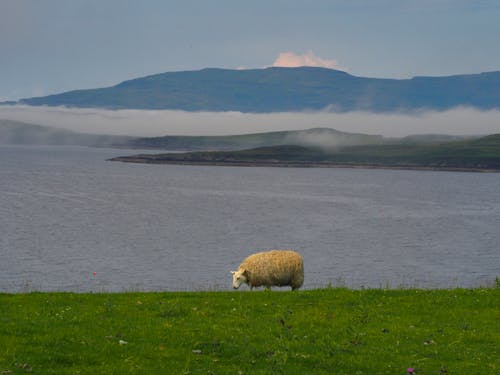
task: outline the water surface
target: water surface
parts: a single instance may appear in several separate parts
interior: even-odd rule
[[[60,290],[71,291],[184,290],[224,290],[232,288],[230,270],[234,270],[245,256],[264,249],[291,248],[302,253],[305,263],[305,288],[344,284],[350,287],[470,287],[491,284],[500,273],[500,174],[389,170],[216,167],[130,164],[105,161],[111,157],[130,154],[138,151],[68,147],[26,146],[0,146],[0,291]]]

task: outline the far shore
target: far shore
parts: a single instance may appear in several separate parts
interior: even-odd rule
[[[343,164],[328,162],[315,162],[301,161],[295,162],[273,161],[239,161],[235,160],[227,161],[194,161],[168,160],[151,157],[150,155],[140,155],[136,156],[132,156],[116,157],[108,160],[131,163],[146,164],[184,165],[189,166],[216,166],[239,167],[266,167],[289,168],[333,168],[356,169],[374,169],[397,170],[441,171],[450,172],[471,172],[494,173],[500,172],[500,169],[462,167],[430,166],[402,165],[387,165],[365,164]]]

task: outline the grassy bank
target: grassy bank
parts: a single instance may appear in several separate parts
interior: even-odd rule
[[[479,171],[500,171],[500,133],[480,138],[448,142],[409,142],[407,139],[384,144],[368,144],[328,149],[308,146],[292,145],[283,145],[231,151],[206,151],[182,153],[152,154],[133,155],[113,158],[112,161],[164,164],[226,165],[253,166],[329,167],[344,166],[359,167],[400,168],[419,169]]]
[[[329,288],[318,290],[292,292],[210,292],[89,294],[54,293],[0,294],[0,374],[36,373],[41,374],[225,374],[408,374],[408,368],[413,368],[415,374],[491,374],[500,372],[500,288],[464,290],[353,290]]]

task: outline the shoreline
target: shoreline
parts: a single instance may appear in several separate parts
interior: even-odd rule
[[[397,170],[439,171],[440,172],[464,172],[487,173],[499,173],[500,169],[465,167],[448,167],[430,166],[396,165],[357,164],[336,163],[328,162],[295,162],[273,161],[203,161],[165,160],[154,158],[136,156],[138,157],[116,157],[107,160],[110,161],[141,164],[155,164],[197,166],[215,166],[238,167],[262,167],[285,168],[329,168],[352,169],[374,169]]]

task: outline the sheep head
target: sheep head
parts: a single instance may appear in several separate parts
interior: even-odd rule
[[[248,271],[240,268],[238,271],[231,271],[231,272],[233,276],[233,287],[234,289],[238,289],[241,285],[243,283],[248,283]]]

